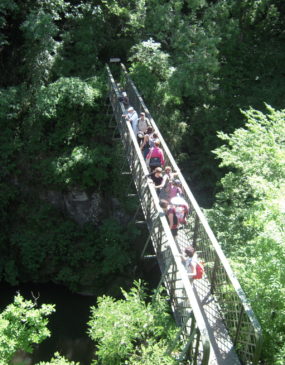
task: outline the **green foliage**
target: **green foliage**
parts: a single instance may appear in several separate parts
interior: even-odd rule
[[[17,120],[21,107],[20,105],[19,88],[13,87],[5,89],[0,89],[0,125],[2,132],[0,136],[0,153],[1,163],[2,167],[0,173],[1,178],[3,178],[10,174],[14,171],[16,165],[14,159],[18,152],[22,146],[21,138],[20,140],[19,135],[19,130]]]
[[[91,195],[95,192],[108,198],[112,192],[121,189],[123,185],[117,186],[118,176],[117,157],[113,149],[104,100],[106,91],[105,78],[97,57],[114,37],[104,17],[114,16],[106,12],[106,6],[95,5],[94,1],[79,2],[75,5],[61,0],[47,1],[31,1],[28,5],[20,2],[17,7],[1,3],[5,19],[14,19],[5,37],[13,43],[0,54],[3,71],[3,84],[13,85],[1,88],[0,115],[1,134],[0,141],[1,184],[0,203],[0,218],[2,230],[0,240],[0,276],[13,285],[21,281],[41,281],[52,280],[65,284],[74,290],[86,286],[94,291],[102,289],[102,282],[113,282],[117,274],[123,275],[133,255],[130,251],[132,241],[138,233],[132,228],[120,226],[118,222],[106,216],[107,208],[98,227],[87,225],[81,228],[61,213],[42,201],[47,191],[56,191],[60,194],[75,188]],[[138,4],[133,3],[134,16]]]
[[[49,119],[57,117],[59,113],[63,113],[67,109],[77,107],[92,107],[101,95],[99,89],[91,86],[93,85],[89,82],[85,82],[78,78],[59,78],[56,82],[52,83],[45,87],[41,87],[37,96],[37,110],[36,108],[37,115],[40,115]],[[99,83],[94,77],[93,84]]]
[[[2,0],[0,4],[0,47],[2,47],[9,44],[7,37],[4,32],[5,31],[5,27],[7,27],[7,21],[6,17],[9,12],[16,12],[18,9],[18,7],[15,1],[11,0]]]
[[[101,50],[105,45],[108,40],[108,33],[106,30],[104,16],[101,6],[92,1],[80,1],[75,5],[70,6],[69,12],[65,13],[66,22],[65,25],[66,28],[62,35],[62,39],[63,41],[59,52],[59,56],[56,61],[54,69],[54,73],[59,76],[64,76],[68,77],[75,76],[79,76],[83,78],[91,77],[98,72],[98,68],[101,67],[98,57]]]
[[[144,24],[146,13],[146,0],[138,0],[122,1],[113,0],[109,1],[103,1],[104,6],[108,11],[107,13],[109,17],[114,16],[116,20],[119,24],[119,35],[131,35],[135,37],[142,32],[139,31],[144,28]]]
[[[57,53],[61,43],[56,39],[59,33],[59,29],[56,22],[61,19],[61,14],[67,9],[68,3],[62,0],[55,0],[53,1],[35,1],[27,13],[25,19],[20,26],[20,30],[22,31],[25,41],[24,51],[25,55],[24,57],[25,63],[24,62],[23,72],[27,74],[25,78],[29,81],[29,87],[33,93],[35,92],[37,87],[49,80],[51,71],[57,56]]]
[[[156,72],[148,72],[151,63],[156,64],[151,58],[143,57],[139,60],[132,58],[131,69],[135,80],[147,103],[156,121],[174,150],[175,156],[181,163],[184,172],[200,201],[208,205],[210,196],[214,189],[215,182],[222,176],[210,151],[221,145],[217,135],[217,131],[231,132],[244,124],[239,109],[258,108],[262,110],[264,101],[276,107],[284,108],[284,77],[283,68],[285,53],[282,45],[284,29],[284,4],[276,0],[248,1],[164,1],[153,1],[149,0],[146,21],[147,37],[161,44],[161,51],[169,56],[167,61],[172,68],[171,75],[162,81],[156,78]],[[179,131],[179,137],[176,141],[172,136]],[[162,72],[166,69],[163,61],[161,67]],[[186,124],[181,132],[180,123]],[[142,45],[138,41],[134,49]]]
[[[174,324],[168,312],[168,307],[167,300],[159,293],[154,294],[150,302],[146,302],[145,288],[141,282],[135,282],[134,286],[128,293],[122,290],[123,300],[116,300],[110,297],[105,296],[98,298],[98,307],[91,307],[91,318],[89,322],[89,335],[97,344],[97,349],[96,354],[97,360],[93,363],[100,364],[135,364],[148,364],[159,359],[159,363],[164,364],[175,364],[174,360],[166,353],[168,341],[172,341],[175,335]]]
[[[110,153],[109,149],[103,146],[99,146],[92,149],[84,146],[77,146],[72,151],[70,157],[60,157],[54,162],[52,166],[54,170],[53,176],[54,176],[56,182],[62,182],[65,186],[72,185],[80,185],[84,188],[93,187],[95,181],[99,184],[108,180],[109,174],[109,169],[111,161],[111,157],[107,157]]]
[[[172,70],[170,68],[168,60],[169,55],[161,50],[161,45],[159,42],[155,42],[151,37],[150,39],[132,47],[131,51],[132,55],[129,60],[138,63],[140,63],[145,66],[149,73],[154,74],[158,80],[163,80],[167,79],[170,75]]]
[[[100,90],[101,86],[101,81],[95,78],[91,79],[86,82],[78,78],[59,78],[56,82],[52,83],[45,87],[41,87],[36,95],[35,108],[27,122],[28,132],[31,133],[36,124],[37,133],[41,132],[41,138],[49,137],[48,148],[55,148],[60,144],[60,140],[63,139],[62,143],[69,145],[82,134],[87,133],[87,128],[90,130],[94,121],[90,114],[98,109],[100,104],[100,99],[102,95]]]
[[[149,339],[147,345],[141,345],[141,349],[132,354],[128,361],[126,360],[125,364],[132,365],[151,365],[155,364],[166,365],[173,365],[178,363],[173,357],[166,353],[167,343],[163,343],[163,341],[159,341],[157,344],[157,341]]]
[[[131,250],[135,238],[138,232],[122,226],[114,219],[104,219],[97,228],[90,224],[79,228],[76,223],[67,219],[50,206],[41,202],[34,204],[25,202],[19,206],[14,217],[15,223],[9,237],[3,242],[2,251],[6,258],[2,263],[3,274],[7,282],[16,284],[20,281],[45,281],[50,280],[67,285],[72,290],[77,290],[82,287],[87,287],[94,291],[102,289],[102,283],[112,282],[117,275],[128,275],[128,268],[134,255]]]
[[[42,362],[35,364],[38,365],[79,365],[79,363],[76,363],[72,361],[68,361],[68,360],[61,356],[60,355],[59,353],[55,353],[53,358],[48,362]]]
[[[218,46],[220,39],[215,33],[210,24],[201,25],[195,18],[191,18],[181,22],[176,30],[176,36],[172,44],[176,52],[175,63],[175,70],[170,81],[175,94],[185,98],[189,98],[196,106],[203,105],[203,103],[209,103],[213,98],[213,94],[218,86],[217,73],[219,69],[218,54]],[[184,77],[191,74],[191,78]]]
[[[55,185],[61,188],[71,186],[91,187],[108,179],[108,172],[112,162],[111,149],[106,145],[97,142],[107,139],[106,128],[102,122],[105,116],[98,116],[98,121],[94,121],[94,112],[99,110],[101,106],[101,80],[94,77],[85,82],[77,78],[61,78],[47,86],[42,86],[37,92],[35,99],[35,107],[25,121],[23,135],[25,142],[25,164],[31,168],[30,175],[34,181],[44,185]]]
[[[232,258],[233,265],[251,301],[255,312],[259,318],[264,332],[264,338],[263,355],[268,364],[277,364],[284,351],[282,347],[284,339],[285,308],[284,304],[285,282],[284,270],[285,258],[284,234],[285,230],[284,219],[285,205],[284,201],[285,183],[285,171],[284,167],[285,153],[284,149],[285,131],[285,110],[278,111],[267,105],[267,114],[251,109],[243,113],[247,120],[246,127],[238,129],[230,135],[219,133],[219,137],[227,143],[214,151],[221,162],[220,166],[230,169],[221,181],[222,189],[216,196],[217,202],[209,215],[212,225],[215,229],[225,249]]]
[[[282,242],[282,215],[279,210],[283,189],[283,146],[277,135],[283,136],[282,126],[266,125],[268,118],[278,119],[276,109],[265,117],[253,110],[265,111],[264,102],[280,109],[284,108],[284,15],[285,7],[281,0],[238,1],[190,0],[146,0],[78,1],[50,0],[11,1],[3,0],[0,5],[0,69],[1,79],[0,102],[0,179],[0,223],[2,228],[0,239],[0,256],[1,274],[11,283],[24,280],[54,277],[74,288],[84,282],[97,285],[108,272],[111,282],[118,272],[126,270],[130,245],[136,234],[133,227],[121,227],[113,221],[104,220],[99,228],[89,227],[79,228],[53,209],[32,204],[30,196],[38,197],[47,190],[66,191],[74,187],[91,193],[95,191],[109,197],[116,193],[123,199],[122,186],[126,183],[118,172],[117,150],[113,146],[104,107],[105,83],[102,66],[110,57],[119,56],[125,62],[128,58],[132,75],[150,110],[173,151],[200,202],[209,204],[217,181],[222,173],[211,151],[222,145],[216,131],[228,143],[227,135],[245,124],[240,110],[254,109],[246,116],[258,120],[257,125],[251,127],[255,137],[240,130],[233,138],[239,146],[229,153],[221,148],[224,170],[232,170],[221,180],[225,191],[218,196],[219,207],[216,211],[216,228],[229,253],[244,250],[241,257],[253,252],[257,241],[267,254],[270,248],[277,260],[277,265],[281,265],[283,252],[275,242]],[[265,297],[275,298],[270,285],[259,288]],[[265,273],[260,271],[257,276],[273,282],[268,266]],[[274,130],[273,137],[263,138],[267,129]],[[281,331],[273,314],[274,330]],[[128,211],[132,203],[122,201]],[[277,296],[273,306],[280,308]],[[244,278],[245,285],[250,287],[252,283]],[[280,289],[281,278],[275,286]],[[275,359],[281,359],[281,351]]]
[[[1,166],[0,173],[0,224],[1,228],[0,243],[0,247],[5,248],[1,250],[0,261],[0,278],[1,276],[1,266],[8,261],[6,256],[7,250],[5,249],[6,243],[6,238],[10,230],[10,208],[18,194],[18,190],[16,186],[10,182],[12,179],[15,183],[15,177],[14,173],[17,168],[17,157],[22,145],[19,135],[18,123],[16,122],[20,108],[19,103],[19,90],[15,86],[7,89],[0,89],[0,126],[1,130],[0,139],[0,162]],[[7,179],[11,180],[7,183]]]
[[[38,309],[36,303],[25,300],[19,293],[14,299],[14,303],[10,304],[0,315],[0,365],[7,365],[17,350],[23,350],[30,353],[33,351],[32,345],[41,343],[46,338],[50,336],[50,333],[47,327],[48,321],[47,317],[53,312],[55,311],[54,306],[49,304],[44,304]]]
[[[252,238],[256,227],[252,224],[248,224],[257,206],[263,207],[264,203],[263,200],[273,198],[284,182],[285,175],[284,164],[285,153],[283,144],[284,134],[284,111],[276,111],[272,108],[268,107],[268,115],[252,109],[243,113],[247,119],[246,129],[241,128],[236,130],[231,136],[224,133],[219,133],[219,137],[228,144],[216,149],[215,153],[222,161],[220,166],[234,168],[235,170],[227,174],[221,181],[224,189],[217,196],[218,201],[223,203],[223,215],[226,217],[230,212],[235,211],[235,220],[224,219],[220,216],[219,223],[221,225],[226,224],[226,230],[230,229],[233,240],[237,243],[243,243],[245,236],[248,239]],[[243,232],[240,238],[236,237],[234,233],[236,231],[241,232],[241,227]]]

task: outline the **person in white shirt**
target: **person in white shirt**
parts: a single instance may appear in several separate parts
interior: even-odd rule
[[[181,256],[183,262],[185,266],[188,276],[190,279],[196,276],[197,274],[197,269],[196,271],[197,266],[198,258],[194,248],[192,247],[194,246],[189,246],[184,249],[185,256]]]
[[[138,130],[139,132],[138,125],[138,115],[136,111],[135,111],[133,107],[129,107],[125,116],[126,120],[127,121],[131,122],[132,127],[135,135],[137,138]]]

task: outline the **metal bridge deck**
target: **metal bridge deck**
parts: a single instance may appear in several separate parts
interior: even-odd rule
[[[240,361],[237,355],[231,338],[227,330],[221,314],[222,312],[217,300],[211,292],[211,284],[206,275],[201,279],[197,280],[193,280],[193,291],[198,304],[207,329],[211,349],[209,363],[211,365],[240,365]],[[178,230],[178,237],[176,241],[180,252],[182,253],[185,247],[189,245],[189,237],[192,234],[186,230]]]
[[[220,313],[220,310],[218,305],[210,291],[210,286],[207,279],[201,279],[200,281],[196,280],[193,285],[195,295],[201,311],[208,333],[211,349],[209,364],[214,365],[214,364],[225,365],[240,365],[240,362],[236,353],[232,342]],[[206,287],[208,290],[204,291]]]

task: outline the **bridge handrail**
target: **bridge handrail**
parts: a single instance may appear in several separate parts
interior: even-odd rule
[[[129,154],[128,158],[135,182],[137,178],[143,177],[139,185],[136,186],[140,197],[143,210],[148,224],[153,224],[154,215],[158,214],[157,219],[161,228],[157,230],[164,236],[160,241],[168,244],[171,252],[166,257],[170,266],[172,265],[171,275],[178,274],[178,280],[182,281],[183,288],[191,307],[190,311],[182,313],[185,329],[190,329],[186,315],[191,315],[191,311],[193,312],[193,318],[194,322],[191,323],[191,334],[195,334],[196,328],[198,331],[196,342],[193,340],[193,354],[196,347],[196,353],[200,346],[200,351],[203,355],[199,363],[203,365],[208,364],[210,349],[209,340],[205,323],[188,277],[184,266],[181,261],[180,255],[174,240],[164,213],[159,204],[159,200],[154,186],[147,181],[148,170],[141,152],[136,141],[136,137],[130,124],[122,120],[122,115],[124,111],[122,104],[117,102],[119,94],[114,80],[107,64],[106,67],[108,76],[109,90],[114,91],[115,95],[111,95],[110,99],[116,119],[118,123],[122,140],[125,147]],[[158,248],[157,239],[153,239],[156,245],[155,249],[158,256],[163,254],[160,246]],[[172,297],[172,306],[175,311],[177,307]],[[151,201],[153,209],[147,213]],[[141,199],[147,195],[152,199]],[[148,201],[147,207],[143,204],[146,200]],[[182,306],[186,309],[185,302]],[[170,269],[164,268],[167,272]],[[172,284],[165,283],[169,286]],[[156,214],[151,214],[151,211]],[[164,252],[168,252],[166,249]]]
[[[200,229],[201,242],[203,239],[209,241],[212,248],[214,248],[214,253],[210,252],[205,243],[201,243],[197,247],[202,250],[203,257],[203,248],[206,252],[204,257],[205,261],[213,261],[213,269],[206,266],[206,271],[212,286],[212,292],[217,298],[220,305],[225,314],[224,319],[233,340],[238,353],[243,361],[249,361],[254,364],[258,361],[260,354],[262,342],[262,335],[261,328],[242,289],[221,248],[206,219],[178,167],[166,143],[149,111],[127,71],[125,66],[121,64],[127,92],[133,107],[139,112],[144,111],[146,114],[159,137],[162,147],[165,153],[166,164],[170,165],[177,172],[188,201],[195,212],[195,217],[198,221],[195,225],[198,233]],[[249,334],[251,333],[247,342],[243,340],[246,326]],[[229,301],[231,306],[236,307],[234,313],[232,313],[233,309],[229,307]],[[232,289],[228,288],[230,283]]]

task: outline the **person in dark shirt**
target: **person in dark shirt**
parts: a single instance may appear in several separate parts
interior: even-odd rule
[[[128,108],[129,104],[129,99],[126,92],[122,87],[119,87],[119,95],[118,100],[123,103],[125,108]]]
[[[146,159],[147,154],[149,153],[150,147],[150,137],[153,133],[154,132],[152,127],[150,126],[149,126],[144,136],[143,142],[140,144],[140,148],[145,159]]]
[[[160,192],[160,190],[161,184],[163,180],[162,172],[162,168],[161,167],[157,167],[152,173],[147,176],[150,177],[155,186],[158,196]]]

